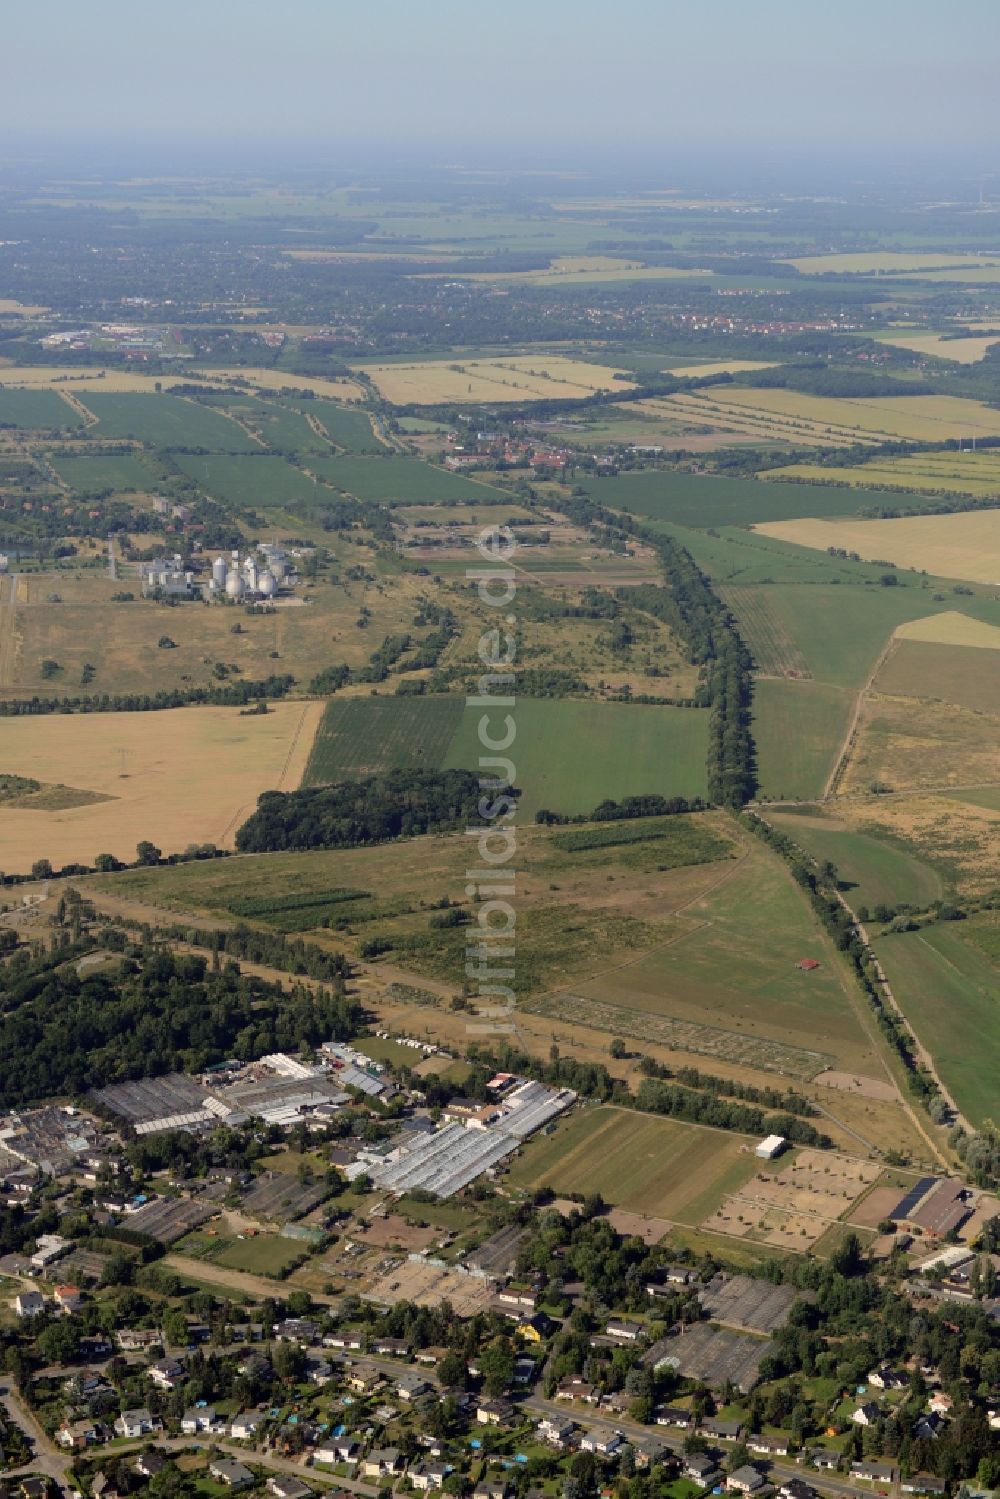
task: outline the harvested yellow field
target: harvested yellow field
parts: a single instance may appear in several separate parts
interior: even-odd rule
[[[196,372],[195,379],[210,382],[241,382],[269,391],[309,389],[317,396],[338,402],[363,401],[365,394],[363,388],[355,382],[348,379],[309,377],[289,372],[253,367],[249,368],[235,367],[230,369],[217,369]]]
[[[704,393],[705,406],[716,405],[726,412],[749,411],[814,423],[853,436],[898,437],[929,441],[987,435],[1000,436],[1000,412],[974,400],[940,395],[863,398],[825,398],[781,390],[735,389],[724,394]]]
[[[715,392],[696,390],[642,403],[638,409],[649,410],[655,407],[659,415],[682,421],[690,426],[718,430],[766,442],[782,442],[830,447],[877,443],[880,438],[846,425],[833,402],[817,403],[826,409],[820,420],[806,408],[798,411],[793,404],[798,400],[818,400],[778,391],[728,391],[724,396]],[[773,397],[786,396],[788,409],[780,410]]]
[[[82,369],[78,366],[27,366],[0,363],[0,387],[34,388],[53,388],[65,394],[79,393],[82,388],[90,392],[123,393],[155,393],[158,386],[169,392],[174,377],[145,375],[124,369]],[[317,395],[335,401],[362,401],[365,393],[355,381],[305,377],[262,368],[234,368],[178,374],[176,379],[183,384],[204,383],[208,388],[214,384],[238,381],[266,390],[310,389]]]
[[[870,696],[864,699],[857,732],[839,789],[841,795],[865,792],[877,783],[899,792],[994,784],[1000,779],[1000,718],[956,705],[913,698]]]
[[[986,649],[1000,649],[1000,628],[973,618],[954,609],[916,620],[905,622],[897,627],[894,633],[896,638],[930,643]]]
[[[300,783],[323,708],[322,702],[275,704],[267,715],[241,716],[239,708],[195,707],[147,712],[5,718],[3,730],[3,772],[90,791],[111,799],[60,810],[0,809],[0,843],[5,871],[26,873],[38,858],[48,858],[56,867],[75,862],[90,864],[103,851],[131,861],[138,841],[149,839],[166,853],[183,851],[190,843],[211,843],[231,849],[236,828],[253,811],[258,795],[266,789],[292,790]]]
[[[50,310],[43,306],[23,304],[15,299],[5,298],[0,298],[0,315],[11,315],[23,317],[36,317],[44,314]]]
[[[674,374],[680,377],[699,378],[724,373],[735,374],[775,367],[775,361],[763,361],[734,359],[692,365],[668,366],[664,372]]]
[[[973,269],[984,266],[1000,268],[1000,258],[929,251],[925,252],[850,252],[792,258],[783,262],[806,274],[849,273],[903,274],[909,272],[955,268]]]
[[[996,335],[972,336],[949,339],[938,333],[920,333],[908,334],[874,334],[879,342],[921,354],[926,354],[964,364],[971,364],[981,361],[989,348],[999,341]]]
[[[158,383],[169,389],[167,380],[126,370],[52,366],[37,367],[0,363],[0,387],[41,389],[51,388],[71,394],[83,390],[113,393],[153,393]],[[69,387],[68,393],[62,387]]]
[[[1000,511],[991,510],[880,520],[834,520],[806,519],[760,523],[752,529],[777,539],[824,551],[831,547],[854,551],[865,561],[887,561],[897,568],[922,570],[940,577],[1000,585]]]
[[[616,370],[563,356],[530,356],[525,356],[415,363],[354,366],[372,380],[383,397],[394,404],[451,402],[513,402],[538,399],[587,398],[600,389],[628,390],[634,387],[631,382],[616,378]]]
[[[830,469],[821,465],[805,463],[790,465],[772,473],[791,479],[827,482],[834,476],[837,483],[862,488],[894,488],[907,491],[943,491],[973,495],[979,497],[1000,495],[1000,451],[982,450],[976,452],[966,451],[936,451],[880,459],[851,468],[838,468],[833,476]]]

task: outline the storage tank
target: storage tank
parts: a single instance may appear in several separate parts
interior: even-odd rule
[[[245,564],[244,569],[247,587],[250,592],[256,592],[258,588],[259,569],[255,559],[249,557]]]
[[[276,592],[277,587],[275,578],[270,569],[266,568],[261,571],[258,581],[258,589],[261,594],[266,597],[272,597]]]
[[[225,587],[227,572],[227,566],[224,558],[220,555],[215,558],[212,567],[212,579],[217,588],[221,589]]]
[[[245,582],[235,567],[229,571],[226,581],[225,590],[228,597],[233,598],[238,598],[242,596],[245,591]]]

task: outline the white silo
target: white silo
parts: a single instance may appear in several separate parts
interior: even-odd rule
[[[275,578],[270,569],[264,568],[261,572],[258,579],[258,589],[261,594],[266,597],[273,597],[277,587]]]
[[[238,599],[244,594],[246,585],[238,570],[234,567],[229,572],[226,581],[225,590],[228,597],[234,599]]]
[[[246,585],[250,592],[256,592],[258,589],[259,574],[257,562],[254,558],[248,557],[244,566]]]
[[[227,572],[227,567],[226,562],[223,556],[218,555],[215,559],[212,565],[212,580],[217,589],[222,589],[225,587]]]

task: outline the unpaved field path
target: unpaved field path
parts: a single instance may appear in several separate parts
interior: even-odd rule
[[[897,642],[893,634],[886,643],[875,662],[866,680],[858,692],[856,696],[851,718],[836,760],[825,785],[821,799],[825,800],[833,797],[846,771],[848,761],[855,744],[861,715],[865,700],[881,670],[895,650]]]
[[[12,684],[16,650],[16,611],[19,574],[11,573],[5,577],[0,575],[0,686],[6,687]]]
[[[201,1282],[221,1286],[258,1299],[279,1298],[287,1291],[287,1287],[280,1281],[223,1266],[216,1265],[209,1261],[178,1253],[168,1253],[159,1263]],[[339,1298],[311,1291],[312,1300],[320,1304],[332,1307],[339,1305]]]

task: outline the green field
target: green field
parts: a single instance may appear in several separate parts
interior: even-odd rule
[[[870,1037],[859,1015],[860,1003],[831,946],[781,861],[754,842],[743,864],[715,889],[685,909],[678,938],[612,974],[580,984],[575,994],[545,1009],[563,1019],[583,1018],[578,998],[613,1012],[605,1017],[604,1028],[615,1031],[626,1018],[631,1025],[618,1033],[656,1039],[661,1018],[682,1024],[673,1041],[681,1048],[810,1077],[837,1058],[839,1065],[881,1074]],[[818,958],[821,968],[803,973],[796,965],[804,957]]]
[[[998,969],[987,953],[993,933],[983,918],[974,918],[977,927],[970,927],[970,937],[983,920],[982,945],[951,926],[934,925],[917,932],[880,938],[874,945],[897,1000],[921,1042],[930,1050],[944,1083],[974,1125],[997,1115],[997,1078],[1000,1074],[1000,1026],[997,1013]]]
[[[508,495],[492,486],[412,458],[394,456],[381,458],[337,456],[317,460],[310,465],[322,480],[359,499],[382,503],[417,504],[473,500],[485,504],[493,494],[496,504],[511,502]]]
[[[52,456],[52,465],[61,478],[75,490],[84,494],[106,489],[116,492],[150,491],[163,478],[162,473],[146,454],[132,454],[78,455]]]
[[[840,688],[822,682],[766,679],[754,683],[752,729],[757,752],[759,792],[766,799],[808,799],[821,795],[833,765],[849,720],[852,704],[852,695]]]
[[[541,807],[572,815],[589,812],[603,799],[650,792],[691,797],[705,794],[708,715],[697,709],[540,699],[521,699],[513,711],[517,734],[510,751],[523,795],[519,805],[519,820],[530,820]],[[467,708],[459,698],[366,698],[335,700],[328,705],[306,772],[307,785],[396,767],[477,769],[483,750],[478,738],[481,709]],[[490,730],[501,735],[505,709]],[[587,755],[580,756],[580,745],[587,745]]]
[[[330,490],[313,482],[304,472],[282,457],[272,454],[215,454],[207,456],[177,455],[175,460],[179,468],[210,494],[230,504],[271,508],[287,504],[302,503],[319,506],[324,498],[331,503],[336,498]]]
[[[881,498],[873,492],[763,479],[740,480],[716,476],[646,471],[578,480],[590,497],[610,508],[627,510],[633,514],[695,528],[748,525],[768,520],[854,515]],[[898,496],[899,504],[916,505],[931,503],[927,496]]]
[[[257,451],[259,445],[235,423],[219,412],[192,400],[165,394],[109,393],[93,393],[87,389],[85,404],[99,420],[93,434],[100,438],[131,438],[163,448],[202,448],[215,452],[236,453]]]
[[[936,870],[914,854],[884,839],[854,828],[814,808],[806,808],[801,815],[768,810],[767,819],[819,861],[831,861],[853,906],[897,905],[904,902],[923,909],[945,894],[945,884]]]
[[[392,769],[438,768],[442,763],[463,714],[463,701],[459,698],[392,697],[372,697],[333,700],[327,704],[309,759],[303,784],[316,785]]]
[[[604,799],[647,793],[692,797],[706,794],[708,714],[696,709],[523,698],[513,711],[517,735],[509,751],[517,769],[517,784],[524,789],[518,816],[529,820],[541,807],[566,814],[588,813]],[[467,709],[444,760],[446,767],[475,769],[483,752],[478,739],[479,709]],[[493,715],[492,734],[502,734],[504,709]]]
[[[303,405],[303,411],[310,413],[319,421],[337,447],[350,454],[357,455],[386,455],[389,450],[383,442],[374,435],[370,416],[366,411],[348,408],[329,401],[318,399]]]
[[[226,402],[226,410],[257,433],[272,451],[295,455],[330,454],[330,444],[312,429],[303,414],[281,403],[253,397],[233,396]]]
[[[545,1185],[560,1194],[598,1192],[609,1204],[647,1215],[695,1225],[756,1172],[756,1158],[745,1150],[747,1138],[672,1120],[605,1107],[576,1111],[551,1134],[539,1137],[524,1148],[510,1169],[510,1184],[530,1191]]]
[[[60,428],[79,428],[83,423],[83,417],[53,390],[4,389],[0,386],[0,428],[5,425],[27,430],[54,430]]]

